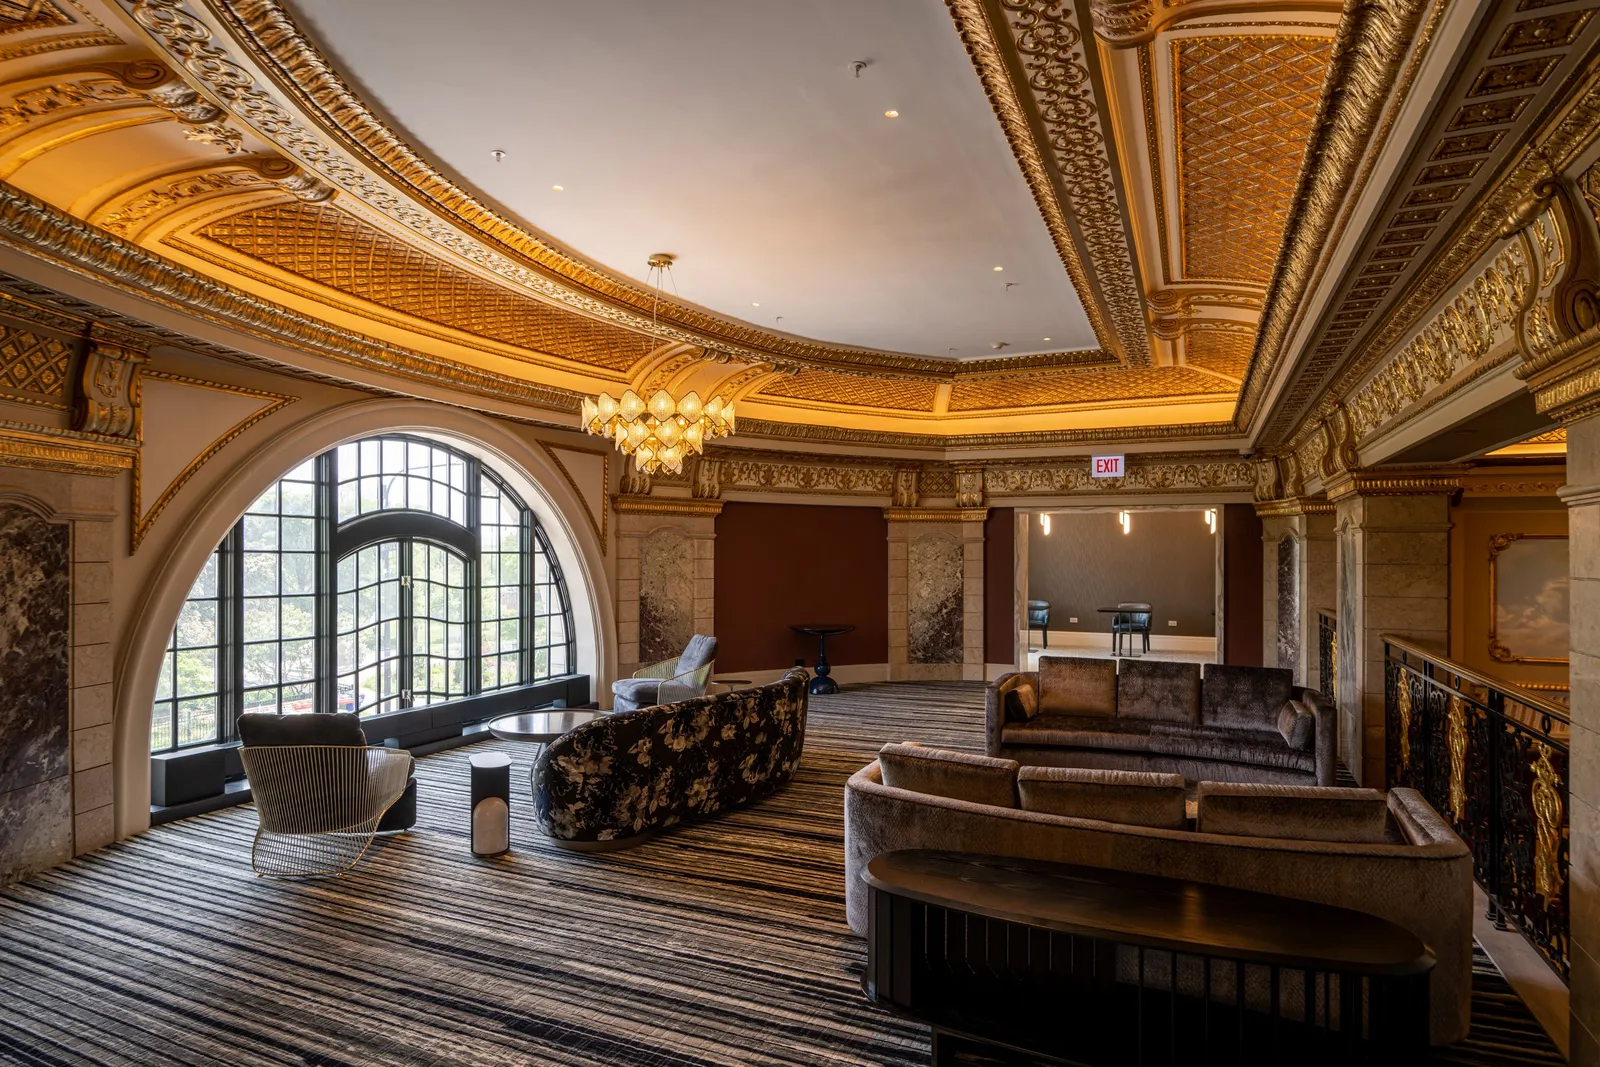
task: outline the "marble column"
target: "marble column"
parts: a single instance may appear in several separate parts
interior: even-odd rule
[[[1571,745],[1569,768],[1570,834],[1569,838],[1570,990],[1570,1063],[1587,1067],[1600,1067],[1600,417],[1592,416],[1568,424],[1567,485],[1559,492],[1569,508]]]
[[[1333,528],[1333,505],[1317,497],[1292,497],[1255,504],[1262,519],[1264,548],[1263,569],[1263,663],[1293,670],[1296,684],[1317,687],[1321,681],[1318,656],[1319,610],[1335,609],[1336,567]]]
[[[891,680],[983,680],[984,674],[984,524],[987,508],[938,508],[886,507],[888,528],[889,596],[889,667]]]
[[[1340,759],[1362,785],[1384,788],[1385,692],[1383,633],[1402,635],[1447,655],[1449,618],[1449,504],[1461,484],[1455,471],[1351,471],[1333,477],[1326,488],[1334,507],[1338,590],[1338,695]]]
[[[614,498],[617,515],[616,540],[617,564],[616,597],[617,603],[619,676],[626,677],[641,666],[679,654],[695,633],[715,634],[715,521],[723,506],[719,500],[621,494]]]

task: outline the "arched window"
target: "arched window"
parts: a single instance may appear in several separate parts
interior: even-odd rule
[[[405,435],[385,435],[339,446],[297,467],[258,498],[212,556],[190,592],[165,654],[152,721],[152,752],[234,741],[236,716],[243,711],[353,711],[375,717],[517,690],[569,674],[576,664],[570,603],[558,564],[534,515],[503,479],[476,459],[437,442]]]

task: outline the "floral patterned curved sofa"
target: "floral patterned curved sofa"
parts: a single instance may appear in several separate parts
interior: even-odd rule
[[[788,781],[798,766],[803,748],[808,698],[806,671],[792,668],[779,682],[611,715],[575,729],[544,748],[532,775],[536,818],[540,830],[557,844],[577,851],[628,848],[681,821],[711,815],[765,798]]]

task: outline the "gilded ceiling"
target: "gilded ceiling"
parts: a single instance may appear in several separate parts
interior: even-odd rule
[[[1456,17],[1441,0],[1378,0],[1348,16],[1333,0],[1074,0],[951,0],[931,48],[954,49],[989,108],[987,135],[1004,147],[1054,278],[1092,333],[1092,346],[1064,347],[1054,333],[947,356],[840,343],[734,317],[649,288],[551,236],[560,215],[515,214],[431,164],[434,147],[381,120],[356,88],[378,72],[344,68],[278,0],[0,0],[0,198],[64,233],[80,226],[197,279],[191,287],[318,322],[387,356],[358,358],[456,382],[567,411],[582,393],[668,385],[730,391],[758,434],[813,439],[826,430],[870,444],[943,437],[1138,440],[1255,433],[1272,405],[1272,433],[1287,441],[1332,380],[1347,393],[1359,383],[1358,341],[1393,347],[1429,297],[1471,265],[1470,250],[1440,251],[1475,222],[1466,208],[1515,144],[1521,150],[1535,97],[1566,83],[1569,60],[1595,31],[1589,9],[1498,13],[1437,108],[1355,267],[1323,279],[1311,269],[1348,222],[1353,200],[1421,69],[1439,19]],[[1316,324],[1297,323],[1314,276],[1340,293]],[[844,246],[823,265],[851,288],[875,284]],[[983,282],[1003,299],[1011,276],[984,269]],[[671,21],[670,6],[639,6],[637,18]],[[627,137],[624,121],[589,132],[592,137]],[[1311,340],[1287,352],[1291,331],[1314,328]],[[1324,95],[1327,80],[1364,91]],[[1419,264],[1445,263],[1420,283]],[[913,314],[886,300],[884,316]]]

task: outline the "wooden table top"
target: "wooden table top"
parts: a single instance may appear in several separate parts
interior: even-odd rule
[[[1431,970],[1435,957],[1417,936],[1389,921],[1344,908],[1187,881],[1077,865],[934,850],[905,850],[881,854],[869,862],[865,880],[879,891],[967,913],[1075,935],[1182,953],[1365,975],[1405,975]]]
[[[488,728],[491,735],[500,739],[531,741],[548,743],[581,725],[603,717],[601,712],[578,710],[553,710],[547,711],[509,715],[490,721]]]

